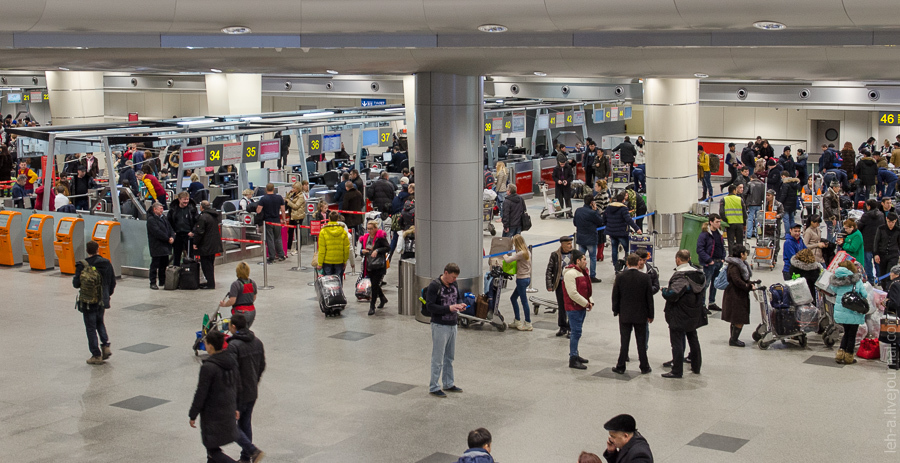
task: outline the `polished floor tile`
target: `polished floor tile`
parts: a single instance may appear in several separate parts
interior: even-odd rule
[[[357,341],[365,339],[369,337],[374,336],[374,334],[361,332],[351,331],[346,331],[328,337],[332,338],[339,339],[350,341]]]
[[[640,375],[639,372],[637,372],[626,370],[624,374],[618,374],[612,371],[612,367],[606,368],[593,374],[592,376],[609,379],[613,379],[621,381],[629,381]],[[592,364],[588,364],[589,370]]]
[[[144,411],[169,402],[168,400],[140,395],[123,401],[111,404],[111,406],[117,407],[140,412]]]
[[[157,304],[141,303],[142,304],[130,305],[132,306],[123,307],[122,309],[128,310],[143,311],[147,311],[161,308],[166,306]]]
[[[170,346],[168,346],[151,343],[142,343],[126,347],[119,350],[141,354],[147,354],[161,350],[166,348]]]
[[[457,456],[438,452],[416,462],[417,463],[454,463],[460,458]]]
[[[818,355],[813,355],[804,361],[803,363],[813,365],[825,366],[837,368],[842,368],[846,365],[842,364],[838,364],[833,357],[826,357]]]
[[[707,433],[704,433],[687,444],[691,446],[700,447],[724,452],[735,453],[742,447],[749,442],[749,440]]]
[[[390,395],[399,395],[416,387],[415,385],[400,383],[389,381],[383,381],[365,388],[364,390],[372,392],[382,393]]]

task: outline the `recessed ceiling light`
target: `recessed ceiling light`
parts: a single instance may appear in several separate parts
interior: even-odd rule
[[[695,73],[694,76],[701,79],[707,78],[710,76],[707,74],[699,73]]]
[[[229,26],[221,29],[222,32],[226,34],[231,34],[235,35],[251,33],[251,28],[244,26]]]
[[[545,76],[548,75],[544,72],[539,71],[535,71],[533,74],[537,76]]]
[[[62,71],[68,71],[71,69],[64,67],[59,67],[58,69]]]
[[[508,28],[505,26],[497,24],[487,24],[478,26],[478,30],[483,32],[492,33],[500,33],[508,31]]]
[[[223,71],[219,69],[211,68],[210,71],[215,73],[219,73],[223,72]]]
[[[339,72],[335,70],[328,69],[327,71],[326,69],[326,73],[333,75],[335,75],[339,74]]]
[[[759,29],[766,30],[781,30],[786,28],[785,24],[773,21],[758,21],[754,23],[753,22],[753,26]]]

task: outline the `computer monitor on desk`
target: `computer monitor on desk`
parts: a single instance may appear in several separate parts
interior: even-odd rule
[[[386,163],[390,163],[392,160],[392,151],[387,151],[382,154],[382,162]]]
[[[224,185],[228,185],[236,182],[236,177],[234,173],[217,173],[216,176],[217,184],[221,186]]]
[[[516,146],[516,138],[512,137],[506,139],[506,144],[511,148]]]

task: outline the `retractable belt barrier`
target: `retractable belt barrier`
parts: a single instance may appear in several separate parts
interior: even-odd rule
[[[540,247],[554,243],[558,243],[559,239],[556,239],[533,245],[530,246],[533,248]],[[503,256],[508,254],[508,252],[496,253],[498,254],[487,255],[483,257],[485,259],[493,257],[498,257]],[[651,216],[656,214],[656,212],[652,212],[647,214],[635,217],[632,219],[635,220],[640,219]],[[601,227],[597,227],[596,231],[600,231],[606,228],[606,226]],[[574,234],[566,236],[570,236],[574,237]]]
[[[344,214],[352,214],[365,215],[366,213],[367,212],[357,211],[350,211],[336,210],[336,212]]]
[[[291,225],[279,223],[267,222],[265,223],[268,225],[280,227],[291,228],[297,229],[302,228],[309,229],[310,227],[309,226],[299,225]]]
[[[251,240],[234,239],[228,238],[221,238],[221,241],[234,242],[240,243],[259,244],[263,244],[263,241]]]

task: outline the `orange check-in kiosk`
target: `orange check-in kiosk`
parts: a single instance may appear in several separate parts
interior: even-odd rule
[[[95,225],[91,234],[92,240],[99,244],[99,255],[111,261],[116,278],[121,277],[122,273],[121,227],[120,223],[115,221],[98,221]]]
[[[0,265],[13,266],[23,264],[24,245],[23,241],[24,237],[24,230],[22,226],[22,213],[15,211],[0,211]]]
[[[29,263],[32,270],[46,270],[54,268],[55,258],[53,243],[55,237],[54,220],[52,216],[44,214],[33,214],[27,220],[24,242],[24,246],[29,258]]]
[[[86,258],[84,235],[84,219],[73,217],[65,217],[60,219],[57,225],[54,246],[61,273],[68,274],[75,274],[75,264],[80,261]]]

